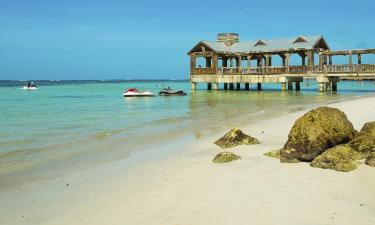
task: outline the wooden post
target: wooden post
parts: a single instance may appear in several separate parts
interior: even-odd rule
[[[218,91],[219,89],[219,84],[218,83],[214,83],[214,91]]]
[[[330,92],[331,90],[331,82],[326,82],[325,85],[326,87],[325,88],[327,92]]]
[[[281,91],[286,91],[286,82],[281,82]]]
[[[211,59],[213,58],[210,57],[205,57],[206,61],[206,68],[211,68],[212,62],[211,64]]]
[[[314,50],[310,50],[308,53],[308,64],[309,66],[313,66],[314,64]]]
[[[251,67],[251,56],[247,56],[247,73],[250,73]]]
[[[227,61],[228,63],[228,58],[224,56],[222,58],[222,67],[226,67],[225,68],[228,66]]]
[[[241,56],[238,56],[237,62],[238,72],[240,75],[242,72],[242,65],[241,60],[242,60]]]
[[[211,90],[212,88],[212,83],[207,83],[207,90]]]
[[[288,91],[292,91],[293,89],[293,82],[292,81],[288,81]]]
[[[219,72],[217,71],[218,65],[218,56],[215,54],[214,53],[213,60],[213,65],[212,69],[214,73],[215,73]]]
[[[337,92],[337,82],[332,82],[332,90],[333,92]]]
[[[285,53],[285,63],[284,63],[286,68],[286,72],[289,72],[290,56],[290,53]]]
[[[302,60],[302,66],[305,66],[306,64],[306,55],[303,55],[301,56]]]
[[[296,83],[296,91],[300,91],[300,82],[298,80]]]
[[[192,90],[196,90],[197,84],[196,82],[192,82]]]
[[[196,56],[192,54],[190,56],[190,72],[192,73],[196,72],[193,70],[195,70],[196,64]]]
[[[324,92],[324,82],[319,82],[319,92]]]
[[[262,67],[263,66],[263,62],[262,57],[260,54],[257,59],[257,65],[258,67]]]
[[[249,83],[245,83],[245,90],[249,90],[250,88],[250,87]]]

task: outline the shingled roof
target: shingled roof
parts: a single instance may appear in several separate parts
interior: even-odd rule
[[[228,44],[223,41],[200,41],[195,47],[190,50],[188,54],[196,51],[197,47],[204,46],[210,50],[219,53],[245,53],[272,52],[286,51],[305,50],[309,50],[321,48],[325,49],[329,49],[328,45],[324,38],[320,35],[315,36],[300,36],[292,38],[285,39],[281,39],[269,40],[261,39],[254,41],[240,41]]]

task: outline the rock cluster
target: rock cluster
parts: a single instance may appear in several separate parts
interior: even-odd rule
[[[348,172],[357,168],[358,161],[366,158],[366,165],[375,166],[375,122],[366,123],[359,133],[354,129],[352,124],[347,118],[345,114],[338,109],[326,107],[321,107],[310,111],[297,120],[294,125],[289,134],[288,139],[283,149],[279,150],[280,161],[289,163],[294,162],[310,162],[310,166],[326,169],[332,169],[338,171]],[[277,152],[274,151],[264,154],[268,156],[278,156]]]
[[[235,128],[233,129],[227,133],[222,137],[214,143],[224,149],[225,148],[231,148],[240,145],[247,145],[258,144],[260,143],[257,139],[245,134],[240,130],[237,128]]]
[[[237,160],[241,159],[241,157],[233,153],[229,152],[222,152],[218,154],[214,157],[213,162],[216,163],[226,163]]]
[[[260,143],[257,139],[245,134],[240,130],[238,128],[234,128],[227,133],[222,137],[214,143],[224,149],[225,148],[231,148],[240,145],[247,145],[258,144]],[[227,152],[222,152],[216,155],[214,159],[213,160],[214,163],[225,163],[241,159],[241,157],[233,153],[229,152],[225,151]]]

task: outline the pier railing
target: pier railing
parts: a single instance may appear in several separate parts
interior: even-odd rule
[[[345,74],[349,75],[354,74],[375,74],[375,64],[348,64],[346,65],[317,65],[295,66],[287,66],[289,67],[282,66],[278,67],[276,66],[249,68],[223,67],[217,69],[213,68],[197,68],[193,69],[192,74],[198,75],[203,74],[239,75],[237,74],[246,75],[270,75],[293,74],[299,75],[322,74]]]

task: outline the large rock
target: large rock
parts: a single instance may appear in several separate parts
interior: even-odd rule
[[[364,157],[370,153],[371,152],[375,152],[375,122],[367,122],[369,123],[365,123],[365,124],[359,133],[349,144],[359,152],[361,152],[364,156]]]
[[[221,138],[214,143],[222,148],[229,148],[234,147],[238,145],[244,145],[258,144],[260,143],[257,139],[252,137],[245,134],[240,130],[238,128],[234,128],[226,134]]]
[[[369,157],[368,155],[365,161],[366,164],[370,166],[375,167],[375,152],[373,152],[369,154]]]
[[[294,125],[289,134],[288,140],[280,152],[281,156],[280,161],[285,162],[305,161],[309,162],[322,153],[327,149],[339,144],[348,142],[354,137],[356,133],[351,122],[347,118],[343,112],[335,108],[321,107],[310,111],[297,120]]]
[[[356,151],[349,145],[348,144],[344,144],[342,145],[338,145],[334,147],[327,150],[320,155],[315,158],[310,164],[310,166],[315,167],[326,169],[332,169],[338,171],[347,172],[353,170],[357,168],[357,160],[361,159],[361,154]]]
[[[214,157],[213,162],[216,163],[226,163],[237,160],[241,159],[241,157],[233,153],[229,152],[222,152],[218,154]]]

